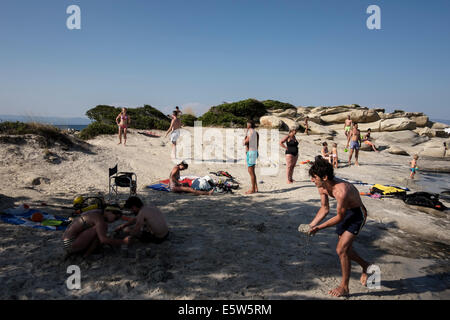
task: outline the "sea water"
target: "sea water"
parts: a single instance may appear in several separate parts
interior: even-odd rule
[[[446,173],[440,173],[420,172],[420,169],[419,172],[416,176],[415,183],[424,191],[432,193],[436,193],[440,194],[444,191],[450,191],[450,174]]]

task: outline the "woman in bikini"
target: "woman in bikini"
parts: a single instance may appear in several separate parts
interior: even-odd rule
[[[288,184],[292,184],[294,182],[293,177],[293,172],[297,162],[298,158],[298,142],[295,136],[297,131],[295,129],[291,129],[287,137],[283,138],[280,142],[280,146],[285,149],[286,149],[285,153],[286,159],[287,174]]]
[[[118,131],[119,137],[119,141],[118,145],[122,143],[122,132],[123,130],[124,140],[124,145],[126,145],[127,135],[127,128],[131,121],[131,119],[127,113],[127,109],[126,108],[122,108],[122,112],[116,117],[116,122],[119,127],[119,133]]]
[[[371,136],[371,129],[369,128],[366,135],[363,137],[362,138],[363,142],[368,145],[372,147],[372,148],[375,152],[379,152],[376,148],[376,146],[370,141],[371,139],[370,134]]]
[[[112,239],[107,237],[108,226],[107,223],[111,223],[118,220],[122,215],[120,209],[113,207],[108,207],[103,210],[97,209],[88,211],[78,216],[67,228],[63,235],[63,245],[67,256],[76,253],[80,253],[84,252],[84,257],[88,256],[96,249],[99,244],[107,244],[117,246],[130,243],[130,238],[128,237],[122,240]]]

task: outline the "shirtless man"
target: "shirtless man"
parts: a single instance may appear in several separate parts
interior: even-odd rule
[[[350,143],[350,150],[348,163],[351,167],[351,161],[353,154],[354,151],[355,153],[355,165],[359,166],[358,160],[359,156],[359,151],[361,144],[361,133],[359,129],[358,128],[358,124],[354,123],[353,127],[349,135],[348,136],[347,147],[348,149]]]
[[[97,209],[88,211],[78,216],[69,226],[65,231],[63,235],[63,245],[66,252],[66,256],[76,253],[85,252],[84,257],[89,256],[97,247],[99,243],[117,246],[124,244],[129,244],[130,238],[128,237],[122,240],[111,239],[107,237],[108,228],[107,223],[111,223],[119,219],[122,214],[119,208],[112,207],[108,207],[103,210]]]
[[[244,194],[250,194],[258,192],[257,179],[255,171],[256,163],[257,157],[258,159],[259,135],[255,128],[255,123],[250,120],[247,123],[247,129],[246,136],[244,140],[244,144],[246,147],[246,159],[248,170],[251,180],[251,188]]]
[[[309,118],[307,115],[304,120],[305,132],[306,135],[309,135]]]
[[[172,119],[171,124],[167,132],[166,133],[165,138],[170,132],[171,134],[170,139],[172,143],[172,153],[171,155],[173,159],[176,159],[176,142],[180,135],[181,121],[178,117],[178,113],[177,111],[173,111]]]
[[[352,243],[361,230],[365,223],[367,216],[367,211],[361,200],[359,192],[352,184],[345,182],[334,177],[334,170],[331,164],[327,161],[318,156],[309,171],[312,180],[318,189],[321,199],[321,207],[310,224],[310,234],[314,234],[323,229],[336,225],[336,232],[338,235],[338,240],[336,251],[340,260],[342,275],[342,280],[340,286],[334,289],[329,291],[329,294],[338,297],[344,296],[349,294],[349,283],[351,268],[351,261],[357,262],[362,268],[362,273],[360,281],[363,286],[366,286],[368,277],[367,270],[370,264],[359,256],[352,247]],[[337,201],[337,215],[321,224],[321,222],[327,215],[330,211],[329,202],[329,197],[334,197]]]
[[[348,137],[349,133],[350,133],[352,126],[352,122],[351,117],[349,114],[347,118],[345,121],[344,128],[346,137]]]
[[[188,186],[184,186],[179,182],[180,176],[180,171],[186,170],[188,168],[188,164],[184,161],[183,161],[173,168],[170,174],[170,176],[169,187],[172,192],[179,193],[192,193],[196,195],[210,195],[213,193],[214,189],[210,191],[204,191],[196,190]]]
[[[125,202],[124,208],[130,209],[136,217],[124,224],[116,228],[115,231],[123,230],[124,233],[136,238],[141,241],[147,243],[154,243],[159,244],[163,242],[168,238],[169,232],[166,220],[163,213],[156,207],[151,205],[144,205],[140,198],[133,196]]]

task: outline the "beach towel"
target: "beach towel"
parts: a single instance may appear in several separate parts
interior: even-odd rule
[[[68,225],[70,224],[70,220],[64,217],[52,215],[39,210],[33,209],[26,209],[22,207],[20,208],[12,208],[4,210],[0,215],[0,220],[6,223],[10,224],[23,226],[41,229],[54,231],[59,230],[65,230]],[[40,212],[43,216],[43,222],[34,222],[30,220],[32,214]]]
[[[152,189],[158,191],[163,191],[170,192],[169,185],[168,186],[168,181],[167,179],[167,183],[158,183],[151,185],[147,186],[147,188]]]

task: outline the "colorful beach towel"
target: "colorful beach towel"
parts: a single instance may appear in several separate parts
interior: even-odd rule
[[[147,186],[147,188],[152,189],[158,191],[163,191],[170,192],[169,185],[164,183],[159,183],[155,184]]]
[[[41,229],[54,231],[59,230],[65,230],[70,223],[70,220],[64,217],[53,215],[34,209],[27,209],[21,208],[20,210],[16,210],[19,208],[12,208],[3,211],[5,212],[0,213],[0,220],[6,223],[10,224],[23,226]],[[43,216],[43,222],[34,222],[30,220],[32,214],[40,212]]]

